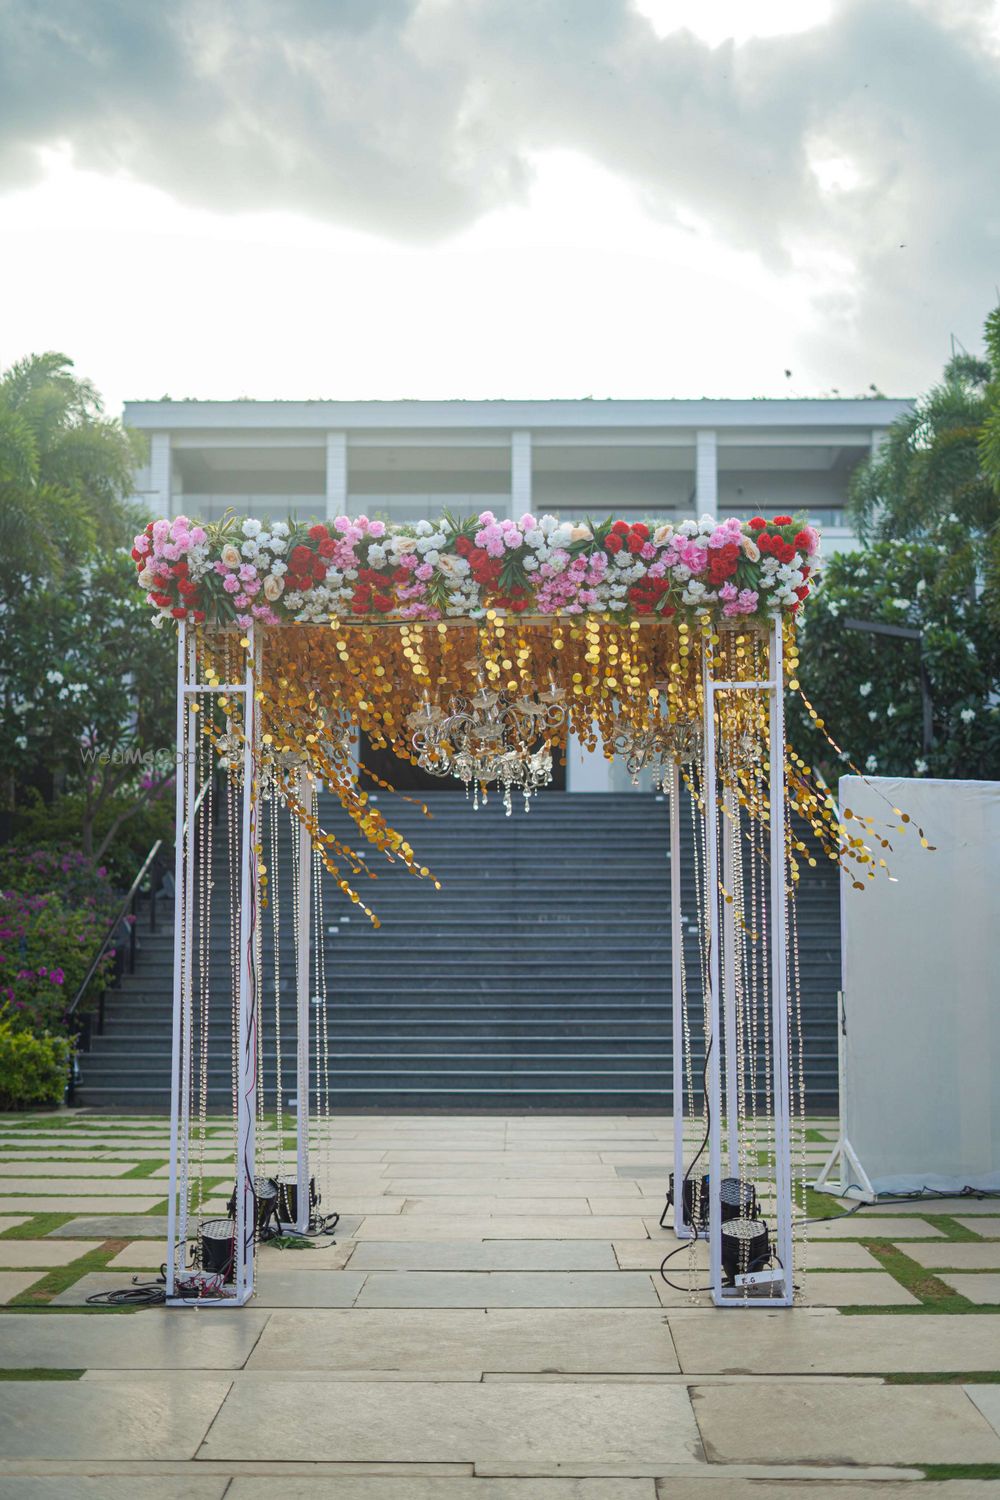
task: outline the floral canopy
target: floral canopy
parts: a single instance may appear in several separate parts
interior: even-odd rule
[[[499,520],[488,510],[462,521],[449,515],[408,525],[342,516],[325,525],[228,517],[219,525],[200,526],[183,517],[153,522],[135,538],[133,552],[140,582],[160,621],[171,617],[238,625],[324,622],[332,618],[381,621],[481,619],[488,610],[551,617],[589,613],[626,621],[637,617],[765,620],[777,613],[795,613],[808,594],[817,566],[819,536],[814,528],[787,515],[718,521],[708,516],[650,529],[645,523],[620,520],[573,523],[548,515]]]

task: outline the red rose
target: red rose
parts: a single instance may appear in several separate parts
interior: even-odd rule
[[[794,538],[794,545],[796,549],[803,551],[808,551],[810,543],[810,538],[805,532],[799,531]]]
[[[373,603],[374,607],[377,611],[385,613],[392,609],[392,602],[391,598],[383,594],[378,593],[374,595]]]
[[[146,556],[135,548],[131,549],[131,557],[140,567],[143,563]]]
[[[194,610],[193,613],[194,622],[199,623],[204,622],[206,615],[204,610]]]
[[[630,529],[630,525],[622,519],[614,522],[611,529],[612,533],[618,534],[623,537],[627,535]]]
[[[761,553],[770,553],[772,550],[772,539],[770,535],[761,531],[757,538],[757,544]]]
[[[808,564],[802,564],[801,571],[803,579],[807,579],[810,577],[812,570]]]
[[[336,542],[328,536],[319,540],[318,550],[318,554],[325,558],[332,558],[336,551]]]
[[[329,534],[326,526],[318,523],[309,528],[308,534],[314,541],[320,541],[328,538]]]
[[[313,557],[312,568],[312,575],[317,581],[321,581],[325,579],[327,570],[325,559],[318,554]]]
[[[652,604],[646,603],[635,603],[633,606],[636,614],[647,615],[653,613],[653,608]]]
[[[300,544],[293,549],[289,556],[289,566],[297,572],[302,572],[311,567],[311,561],[314,554],[310,548]]]
[[[605,539],[604,546],[607,551],[613,554],[617,553],[622,549],[623,541],[621,534],[616,531],[612,530]]]
[[[184,619],[187,613],[186,609],[182,607],[176,607],[171,610],[172,616],[177,619]]]
[[[313,578],[310,576],[304,575],[300,577],[299,586],[300,590],[307,591],[313,587]]]
[[[667,605],[662,608],[660,612],[662,616],[668,618],[676,614],[676,608],[669,605]]]
[[[803,600],[809,595],[809,587],[804,585],[796,588],[794,591],[799,600]]]
[[[750,519],[748,525],[753,529],[759,531],[766,527],[767,523],[765,519],[762,517],[757,516]]]
[[[152,595],[153,600],[159,607],[164,608],[170,606],[173,601],[171,596],[159,592]]]
[[[627,538],[627,547],[629,552],[633,554],[640,552],[644,544],[644,539],[636,531],[631,531]]]
[[[772,524],[779,526],[783,526],[792,524],[792,517],[783,515],[775,517]]]
[[[632,525],[631,530],[632,534],[640,537],[642,541],[648,540],[650,534],[649,529],[644,523],[638,522]]]
[[[461,556],[468,557],[474,549],[474,545],[472,541],[468,536],[461,534],[455,539],[455,551]]]
[[[391,576],[393,582],[397,584],[403,584],[407,583],[410,576],[407,569],[403,567],[398,567],[393,572]]]

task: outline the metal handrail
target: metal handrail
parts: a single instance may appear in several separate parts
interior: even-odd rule
[[[165,841],[161,838],[152,845],[94,955],[86,975],[65,1014],[67,1023],[72,1019],[81,1003],[121,924],[130,913],[134,916],[136,899],[142,882]],[[135,927],[134,921],[130,928],[129,949],[129,972],[134,972],[136,944]],[[191,816],[197,815],[211,782],[211,773],[203,783],[196,798]],[[157,891],[150,891],[150,929],[155,932],[155,903]],[[103,1014],[99,1019],[98,1031],[103,1030]],[[186,819],[183,830],[186,835],[188,825]],[[103,1010],[103,991],[101,999]]]

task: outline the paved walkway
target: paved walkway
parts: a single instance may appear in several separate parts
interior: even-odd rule
[[[0,1120],[0,1300],[0,1500],[222,1500],[656,1500],[722,1500],[743,1492],[753,1500],[916,1495],[957,1500],[1000,1493],[1000,1204],[967,1200],[878,1209],[813,1226],[803,1281],[805,1305],[793,1311],[721,1311],[690,1301],[686,1251],[673,1262],[681,1291],[665,1285],[657,1270],[674,1237],[658,1228],[668,1156],[669,1121],[618,1117],[342,1117],[334,1127],[331,1202],[343,1215],[335,1245],[260,1253],[258,1299],[246,1310],[80,1311],[87,1294],[156,1269],[162,1257],[167,1130],[164,1120],[77,1113]],[[221,1126],[207,1154],[210,1206],[226,1196],[228,1139]],[[818,1166],[832,1123],[811,1121],[809,1153]]]

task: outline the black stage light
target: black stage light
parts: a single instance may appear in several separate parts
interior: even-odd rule
[[[276,1183],[277,1199],[277,1218],[282,1225],[295,1225],[298,1218],[298,1189],[297,1178],[292,1176],[279,1176]],[[310,1218],[321,1200],[315,1186],[315,1177],[309,1179],[309,1200]]]
[[[688,1226],[692,1226],[696,1186],[698,1194],[697,1227],[702,1228],[708,1223],[708,1175],[703,1175],[697,1185],[688,1175],[683,1180],[683,1211],[682,1222]],[[667,1199],[668,1208],[674,1206],[674,1173],[669,1174],[669,1185]]]
[[[755,1219],[760,1211],[754,1183],[734,1177],[728,1177],[721,1180],[719,1194],[721,1220],[723,1224],[734,1219]]]
[[[741,1217],[733,1217],[721,1225],[722,1244],[721,1251],[722,1267],[726,1283],[731,1286],[735,1285],[737,1276],[745,1276],[764,1269],[770,1261],[769,1235],[767,1226],[763,1221]]]
[[[279,1196],[279,1187],[274,1179],[255,1175],[253,1193],[255,1209],[255,1235],[258,1240],[268,1237],[272,1219],[277,1224]],[[227,1206],[227,1211],[231,1220],[236,1218],[236,1186],[233,1191]]]
[[[234,1254],[235,1224],[232,1218],[203,1221],[199,1227],[201,1270],[210,1275],[221,1275],[224,1282],[232,1282],[234,1278]]]

